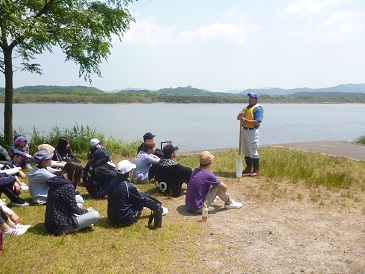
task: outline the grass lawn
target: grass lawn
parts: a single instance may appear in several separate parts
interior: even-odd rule
[[[162,196],[157,193],[153,184],[137,185],[140,191],[144,191],[160,199],[169,209],[169,214],[164,217],[161,229],[151,230],[146,227],[150,211],[145,209],[140,219],[134,224],[123,228],[112,226],[107,219],[107,199],[98,200],[90,199],[85,188],[81,185],[78,188],[85,200],[85,208],[92,207],[100,212],[101,220],[91,229],[82,231],[74,234],[55,237],[48,234],[44,228],[45,206],[16,207],[12,209],[20,216],[22,224],[31,224],[32,228],[25,234],[19,237],[4,238],[3,242],[4,248],[1,255],[1,273],[80,273],[84,272],[95,273],[99,272],[106,273],[207,273],[205,264],[201,260],[202,256],[211,250],[202,247],[199,243],[206,240],[210,224],[199,222],[200,216],[193,215],[184,213],[182,199],[174,199]],[[365,192],[365,162],[361,162],[318,154],[273,147],[262,147],[260,151],[261,160],[260,179],[266,182],[259,188],[262,195],[267,196],[268,192],[278,198],[288,195],[274,187],[279,182],[285,181],[292,185],[303,183],[309,188],[314,189],[324,187],[335,192],[340,191],[348,194],[348,199],[356,200],[356,191]],[[237,150],[214,152],[215,159],[211,170],[232,189],[239,188],[243,180],[235,178],[235,168],[237,157]],[[178,160],[182,164],[195,168],[198,163],[198,155],[179,155]],[[31,202],[29,191],[24,191],[21,197]],[[112,156],[115,163],[123,159]],[[311,202],[319,202],[321,196]],[[9,202],[6,196],[1,196]]]

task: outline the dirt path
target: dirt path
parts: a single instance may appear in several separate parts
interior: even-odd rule
[[[357,193],[349,198],[349,191],[332,192],[322,188],[310,189],[299,184],[294,185],[283,183],[278,184],[265,182],[263,177],[250,178],[244,177],[229,185],[229,192],[233,198],[244,203],[243,208],[234,210],[226,210],[222,208],[224,202],[220,201],[212,208],[207,223],[200,223],[201,216],[191,215],[183,207],[185,196],[170,201],[169,208],[179,208],[176,212],[172,210],[169,214],[174,218],[194,218],[201,226],[207,236],[207,241],[196,244],[201,245],[205,260],[207,273],[365,273],[365,218],[364,193]]]

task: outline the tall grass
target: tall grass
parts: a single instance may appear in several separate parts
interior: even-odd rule
[[[38,150],[37,146],[45,143],[56,147],[59,139],[62,136],[67,136],[70,140],[71,144],[71,148],[77,155],[80,159],[86,160],[86,155],[90,148],[90,139],[97,138],[102,142],[103,146],[107,146],[107,150],[111,151],[115,154],[125,157],[132,157],[134,156],[141,141],[128,142],[112,137],[107,137],[102,133],[87,126],[75,124],[72,128],[67,128],[61,129],[57,126],[52,128],[48,134],[41,132],[34,127],[33,126],[33,131],[29,136],[29,146],[31,155]],[[19,133],[26,136],[26,135],[21,128],[15,134]],[[0,143],[3,139],[3,136],[0,136]]]
[[[361,136],[355,139],[355,143],[356,143],[360,144],[365,145],[365,135],[363,136]]]

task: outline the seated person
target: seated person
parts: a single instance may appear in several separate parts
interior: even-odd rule
[[[185,167],[174,160],[176,158],[177,154],[178,147],[174,147],[173,145],[169,144],[163,148],[164,157],[157,165],[156,169],[155,182],[157,189],[160,193],[174,197],[180,197],[182,190],[182,183],[188,183],[190,179],[192,173],[192,169],[188,167]]]
[[[0,145],[0,164],[4,164],[3,165],[11,161],[11,159],[6,149]]]
[[[38,147],[37,147],[39,151],[41,150],[45,150],[50,153],[54,153],[55,148],[51,145],[47,144],[40,144],[42,145],[38,145]]]
[[[75,190],[82,176],[83,169],[81,163],[68,162],[61,171],[60,175],[47,179],[47,183],[49,187],[45,217],[45,226],[48,232],[57,235],[71,233],[79,231],[81,229],[91,227],[99,220],[100,214],[91,208],[87,210],[83,209],[77,205],[76,198],[76,192]]]
[[[155,142],[151,140],[147,140],[143,145],[141,150],[134,159],[133,162],[136,166],[136,168],[133,172],[132,179],[135,183],[148,183],[151,178],[152,180],[151,174],[150,176],[149,171],[150,169],[153,164],[157,164],[160,160],[160,158],[152,153],[156,152],[155,151]]]
[[[0,200],[0,228],[3,232],[3,236],[5,237],[12,236],[19,236],[25,233],[30,226],[31,225],[21,225],[19,222],[19,215],[15,214],[13,210],[9,209],[1,199]]]
[[[5,173],[9,175],[14,175],[22,178],[23,179],[27,178],[26,177],[25,173],[23,172],[21,167],[17,167],[12,164],[9,162],[5,164],[4,165],[0,164],[0,173]],[[20,183],[22,191],[23,190],[29,190],[29,187],[23,182]]]
[[[109,188],[107,210],[108,218],[111,223],[119,225],[129,225],[135,222],[140,214],[144,207],[146,207],[152,210],[157,214],[159,214],[159,219],[163,215],[167,214],[168,210],[167,208],[162,207],[161,202],[145,193],[139,192],[133,184],[129,180],[134,168],[136,168],[135,164],[131,163],[127,160],[123,160],[117,164],[117,171],[118,173],[117,178],[112,181]]]
[[[89,151],[87,156],[88,160],[92,159],[94,154],[96,150],[102,148],[102,149],[106,149],[106,147],[102,146],[101,141],[95,138],[93,139],[91,139],[90,144],[90,151]]]
[[[11,163],[16,166],[19,167],[24,167],[29,169],[32,168],[30,164],[29,163],[28,159],[31,159],[32,157],[29,153],[29,146],[28,146],[26,138],[19,134],[15,136],[14,137],[14,141],[10,146],[10,153]]]
[[[68,137],[64,136],[63,136],[61,137],[60,137],[57,145],[54,151],[54,155],[52,159],[53,160],[55,161],[72,162],[80,163],[80,161],[75,155],[72,151],[70,147],[70,141]]]
[[[111,181],[116,178],[117,173],[114,167],[114,164],[110,160],[110,156],[113,154],[103,149],[99,149],[95,151],[94,156],[91,160],[89,160],[85,168],[83,178],[83,182],[87,190],[91,197],[96,199],[103,198],[107,195],[109,187]]]
[[[4,172],[0,173],[0,196],[3,192],[11,201],[10,205],[13,206],[29,206],[29,203],[23,200],[19,197],[21,193],[20,191],[21,187],[21,183],[19,179],[16,175],[9,175]]]
[[[193,212],[197,213],[201,213],[203,208],[204,204],[209,207],[214,201],[217,195],[225,203],[223,208],[229,209],[233,209],[242,207],[242,203],[237,202],[230,198],[227,194],[227,186],[222,182],[212,173],[208,171],[212,163],[214,157],[209,151],[205,151],[200,154],[200,167],[195,169],[192,174],[191,178],[189,182],[186,194],[186,206],[187,210]]]
[[[137,150],[137,154],[141,151],[145,142],[149,140],[152,141],[154,141],[154,137],[157,136],[151,133],[152,132],[148,132],[144,134],[143,137],[144,142],[139,146]],[[155,173],[156,165],[154,164],[150,167],[149,172],[149,180],[150,180],[155,177]],[[156,148],[155,147],[155,151],[152,153],[156,156],[160,158],[163,158],[164,156],[163,152],[160,149]]]
[[[45,150],[40,150],[35,153],[33,160],[36,165],[33,169],[28,172],[28,181],[30,192],[32,198],[34,203],[41,205],[42,204],[46,204],[49,187],[46,182],[47,179],[54,177],[62,171],[60,169],[56,169],[51,167],[53,154]],[[77,204],[83,207],[84,201],[81,195],[76,195]],[[63,162],[63,166],[67,163]]]

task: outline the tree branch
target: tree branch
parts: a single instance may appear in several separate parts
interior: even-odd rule
[[[45,5],[35,16],[35,18],[39,17],[48,12],[50,8],[51,8],[55,1],[56,0],[50,0],[49,2],[45,4]]]

